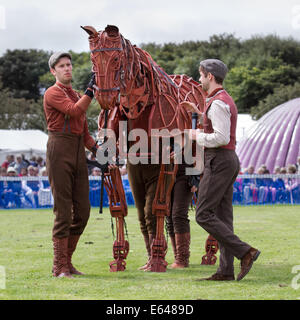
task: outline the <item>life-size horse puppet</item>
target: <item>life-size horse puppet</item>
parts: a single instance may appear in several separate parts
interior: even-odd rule
[[[122,119],[127,121],[129,130],[138,128],[146,130],[150,142],[152,129],[167,129],[169,133],[174,129],[184,130],[192,127],[192,115],[179,105],[183,101],[190,101],[195,103],[202,112],[205,102],[205,94],[199,83],[184,75],[169,75],[159,66],[153,60],[147,52],[133,45],[120,34],[117,27],[109,25],[104,31],[98,31],[90,26],[81,27],[88,33],[91,52],[91,58],[96,81],[96,91],[95,96],[101,107],[99,118],[99,131],[110,129],[114,130],[119,140],[119,123]],[[161,162],[155,196],[152,206],[152,212],[156,217],[156,234],[151,246],[151,256],[149,264],[150,271],[157,272],[165,272],[167,263],[164,259],[166,254],[166,242],[164,236],[164,217],[170,214],[170,205],[171,193],[177,170],[177,164],[167,165]],[[111,264],[111,271],[123,271],[126,264],[124,260],[128,254],[129,244],[124,238],[124,218],[127,214],[127,208],[118,168],[113,168],[106,173],[104,181],[110,200],[110,211],[112,216],[116,218],[117,228],[117,239],[114,244],[113,250],[115,259]],[[210,235],[206,243],[207,255],[203,258],[202,263],[209,264],[214,264],[214,254],[216,250],[211,249],[217,247],[217,242]],[[146,157],[151,158],[153,151],[148,150]],[[134,193],[134,198],[137,199],[138,195]]]

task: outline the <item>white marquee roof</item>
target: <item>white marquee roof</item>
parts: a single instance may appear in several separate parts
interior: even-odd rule
[[[46,152],[46,147],[48,138],[47,134],[39,130],[0,130],[0,160],[2,164],[8,154],[12,154],[17,155],[22,153],[27,156],[34,155],[39,156],[37,155],[45,156]]]

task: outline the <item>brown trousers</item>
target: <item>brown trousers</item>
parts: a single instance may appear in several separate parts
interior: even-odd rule
[[[196,221],[202,227],[218,241],[220,249],[220,264],[217,272],[226,275],[230,275],[234,274],[234,268],[233,266],[234,256],[240,259],[245,255],[251,246],[241,240],[233,233],[233,210],[232,205],[233,189],[233,185],[239,172],[239,160],[235,151],[222,148],[205,149],[205,165],[203,177],[200,182],[199,187],[198,200],[196,208]]]
[[[192,197],[191,188],[188,183],[189,177],[185,172],[187,165],[180,165],[179,164],[175,182],[172,193],[172,200],[171,211],[170,216],[166,216],[167,225],[167,229],[170,236],[174,236],[176,232],[178,234],[189,233],[190,231],[190,222],[188,217],[189,207],[191,203]]]
[[[68,237],[70,235],[81,235],[88,221],[90,213],[89,190],[88,170],[87,169],[83,136],[79,136],[74,134],[61,132],[49,132],[49,136],[47,146],[46,162],[48,175],[54,200],[54,205],[53,212],[55,216],[52,233],[53,237],[60,238]]]

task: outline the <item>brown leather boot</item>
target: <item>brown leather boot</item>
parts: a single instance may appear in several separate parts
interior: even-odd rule
[[[151,247],[150,237],[147,233],[147,235],[144,234],[144,240],[147,252],[148,258],[148,259],[145,265],[142,266],[137,269],[140,270],[144,270],[148,268],[151,255],[151,249],[150,245]]]
[[[70,273],[76,275],[83,275],[85,274],[79,271],[73,266],[71,261],[72,257],[73,254],[75,250],[80,237],[80,235],[70,235],[68,239],[68,265]]]
[[[176,260],[177,252],[176,244],[175,235],[169,235],[170,237],[172,247],[174,255],[174,259]]]
[[[174,263],[169,267],[173,269],[181,268],[185,268],[189,266],[189,261],[190,253],[189,249],[190,245],[190,233],[177,234],[176,232],[175,236],[176,248],[176,257]]]
[[[54,253],[53,266],[52,272],[54,277],[60,277],[73,278],[70,272],[68,265],[68,237],[62,238],[58,238],[52,237]]]

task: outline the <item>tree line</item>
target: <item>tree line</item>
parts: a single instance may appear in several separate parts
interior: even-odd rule
[[[199,61],[209,58],[219,58],[227,64],[229,71],[223,85],[234,99],[240,113],[251,113],[254,119],[258,119],[274,107],[289,100],[300,96],[300,42],[292,38],[281,38],[275,35],[261,36],[254,36],[249,39],[242,40],[231,34],[212,35],[207,41],[188,41],[180,43],[169,43],[161,44],[151,43],[141,44],[140,47],[150,53],[154,60],[169,74],[186,74],[195,80],[199,80]],[[17,50],[7,50],[0,58],[0,129],[38,129],[46,131],[46,126],[43,109],[43,92],[55,82],[48,68],[48,59],[53,52],[33,49],[27,50]],[[70,51],[72,55],[73,69],[73,88],[83,92],[91,76],[91,64],[89,52],[77,53]],[[87,115],[90,131],[97,131],[97,118],[100,110],[98,102],[94,101],[88,110]]]

